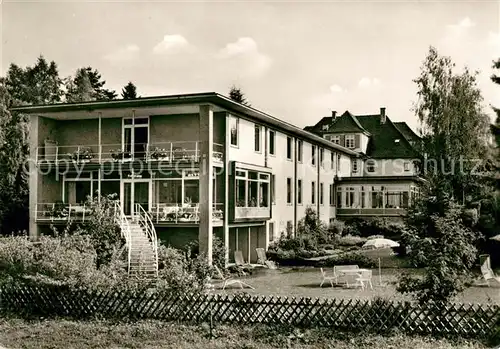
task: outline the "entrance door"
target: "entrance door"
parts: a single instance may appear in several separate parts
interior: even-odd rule
[[[143,210],[149,211],[150,206],[151,192],[150,188],[151,182],[142,180],[143,181],[123,181],[123,197],[122,199],[124,214],[128,216],[134,215],[135,211],[135,204],[139,204],[145,209]]]
[[[130,155],[133,159],[144,159],[146,156],[148,146],[149,138],[149,118],[127,118],[123,120],[123,137],[122,135],[123,150]]]

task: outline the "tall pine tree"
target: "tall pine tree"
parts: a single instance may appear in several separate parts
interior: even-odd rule
[[[247,106],[251,106],[251,105],[246,98],[244,93],[242,92],[240,88],[234,85],[230,87],[229,95],[230,99],[236,102]]]
[[[129,83],[122,89],[121,95],[123,99],[134,99],[138,98],[137,94],[137,90],[135,85],[131,82],[127,82]]]

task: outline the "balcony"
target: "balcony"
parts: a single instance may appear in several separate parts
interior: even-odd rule
[[[406,215],[407,211],[405,208],[336,208],[336,216],[402,216]]]
[[[69,221],[83,223],[92,217],[90,208],[85,205],[75,205],[62,203],[37,203],[35,210],[35,216],[38,223],[62,224]],[[154,224],[199,224],[199,204],[182,205],[180,204],[162,204],[153,204],[149,213]],[[213,205],[212,220],[215,225],[222,225],[223,219],[223,204],[219,203]]]
[[[100,164],[112,162],[142,161],[155,162],[168,165],[178,164],[183,162],[188,163],[196,163],[200,161],[201,155],[199,149],[199,142],[159,142],[161,143],[141,144],[135,144],[133,151],[124,149],[131,149],[131,146],[123,148],[121,144],[91,145],[71,145],[67,146],[49,145],[38,147],[36,154],[36,160],[37,164],[66,164],[73,163],[77,164],[88,163]],[[223,144],[213,143],[212,159],[215,166],[221,166],[223,162],[224,148]]]
[[[199,224],[200,217],[199,216],[199,203],[191,204],[161,203],[157,204],[153,204],[150,213],[152,217],[153,223],[160,224]],[[217,203],[218,204],[213,204],[212,217],[212,222],[222,224],[223,220],[223,204]]]

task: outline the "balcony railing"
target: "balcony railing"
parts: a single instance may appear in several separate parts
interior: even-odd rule
[[[403,208],[336,208],[336,216],[396,216],[401,216],[407,214],[407,209]]]
[[[248,207],[236,206],[235,209],[235,215],[234,217],[236,220],[241,219],[269,219],[271,216],[271,211],[270,207]]]
[[[71,145],[65,146],[50,145],[38,147],[36,154],[36,163],[95,163],[100,164],[106,162],[123,162],[135,160],[158,161],[164,163],[191,162],[199,162],[201,156],[199,142],[194,141],[192,142],[165,142],[145,144],[138,144],[132,145],[134,151],[125,151],[121,144],[85,145]],[[215,164],[222,163],[224,151],[224,146],[217,143],[213,143],[213,148],[212,157]]]
[[[199,223],[200,218],[199,215],[199,204],[188,204],[164,203],[160,203],[158,204],[153,204],[150,212],[155,223],[171,223],[175,224],[184,223]],[[223,204],[217,203],[213,204],[212,217],[213,222],[223,222]]]
[[[90,208],[85,205],[75,205],[63,203],[37,203],[35,210],[35,216],[37,221],[41,223],[45,222],[49,223],[65,222],[69,221],[78,222],[84,222],[92,217]],[[153,204],[149,213],[154,223],[199,223],[199,204],[191,204],[187,205],[175,204]],[[223,222],[223,203],[213,204],[212,218],[213,222]]]

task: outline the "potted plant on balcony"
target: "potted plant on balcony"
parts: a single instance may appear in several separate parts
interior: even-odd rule
[[[151,150],[150,157],[156,160],[165,160],[170,161],[170,151],[166,149],[155,147],[152,151]]]
[[[74,162],[90,162],[90,161],[94,156],[91,149],[87,147],[83,148],[80,148],[73,152],[72,157],[71,157]]]
[[[115,162],[120,160],[122,161],[126,160],[131,159],[131,155],[130,152],[121,150],[122,149],[118,149],[116,150],[112,150],[111,152],[111,156]]]
[[[212,155],[214,161],[221,162],[223,161],[223,158],[222,153],[218,152],[213,152]]]

